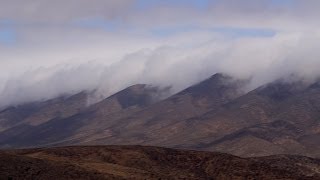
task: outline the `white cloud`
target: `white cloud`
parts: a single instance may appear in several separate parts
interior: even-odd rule
[[[294,73],[298,76],[308,79],[314,79],[320,75],[318,68],[320,65],[319,57],[320,53],[315,47],[319,47],[320,36],[310,38],[310,37],[299,34],[280,34],[270,38],[240,38],[236,40],[223,38],[213,38],[209,41],[200,41],[190,46],[184,46],[184,44],[179,44],[175,46],[166,46],[153,49],[148,49],[135,52],[127,55],[119,61],[111,64],[105,64],[97,62],[90,62],[79,65],[63,65],[32,70],[17,76],[10,77],[0,94],[2,106],[10,104],[51,98],[63,94],[79,92],[83,90],[88,90],[97,89],[106,97],[128,86],[138,83],[144,83],[151,84],[163,87],[169,86],[173,86],[173,91],[176,92],[218,72],[228,73],[236,77],[243,78],[253,77],[253,83],[251,89],[281,77],[285,77]],[[185,38],[190,37],[189,33]]]
[[[293,73],[307,79],[316,79],[319,75],[317,68],[320,64],[318,47],[320,38],[318,17],[319,1],[313,0],[306,1],[294,0],[288,5],[275,5],[266,0],[259,1],[249,0],[242,1],[232,0],[216,1],[205,9],[201,9],[186,5],[181,6],[169,4],[147,8],[142,10],[136,7],[135,1],[131,0],[78,0],[58,1],[40,0],[0,0],[0,19],[11,20],[8,25],[0,24],[0,28],[4,26],[9,26],[15,30],[17,43],[13,46],[0,46],[0,106],[4,106],[38,100],[48,99],[64,94],[96,89],[105,96],[109,95],[130,85],[137,83],[144,83],[162,86],[172,85],[174,93],[217,72],[224,72],[242,78],[253,77],[252,88],[280,77],[288,76]],[[87,27],[74,24],[80,20],[87,20],[99,18],[98,26]],[[233,27],[235,32],[239,36],[234,37],[227,33],[213,31],[217,27]],[[155,35],[152,29],[161,28],[169,29],[169,35],[165,36]],[[269,29],[274,32],[274,36],[259,36],[259,29]],[[111,22],[116,22],[114,29],[105,29],[106,23]],[[243,28],[248,29],[248,35],[244,36],[236,30]],[[254,28],[258,33],[257,37],[250,37],[250,32]]]

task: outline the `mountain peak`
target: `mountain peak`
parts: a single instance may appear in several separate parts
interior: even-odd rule
[[[201,82],[190,87],[179,93],[180,94],[190,94],[194,97],[207,97],[211,99],[232,99],[242,94],[241,91],[242,87],[245,85],[245,81],[235,79],[230,76],[220,73],[218,73],[213,75],[209,78]]]
[[[213,75],[209,78],[207,79],[221,79],[230,78],[232,77],[228,75],[223,73],[217,73]]]
[[[117,98],[118,102],[121,104],[122,108],[128,108],[128,107],[137,105],[138,106],[143,106],[148,105],[156,101],[155,97],[159,91],[159,88],[144,84],[138,84],[131,86],[111,96]]]

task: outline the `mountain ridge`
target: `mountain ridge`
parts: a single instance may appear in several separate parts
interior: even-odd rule
[[[317,83],[305,84],[300,81],[295,82],[279,80],[259,87],[249,92],[242,91],[250,81],[234,79],[230,76],[218,73],[201,82],[187,88],[169,97],[162,99],[153,99],[161,96],[167,90],[142,84],[133,85],[79,111],[71,109],[79,106],[71,106],[69,116],[49,116],[39,124],[24,124],[0,133],[0,147],[32,147],[78,145],[101,145],[124,144],[133,145],[137,144],[211,151],[221,151],[244,157],[273,155],[274,154],[292,154],[305,155],[313,157],[320,157],[320,143],[317,139],[320,135],[320,105],[320,89]],[[0,113],[0,117],[6,117]],[[59,108],[55,111],[60,112]]]

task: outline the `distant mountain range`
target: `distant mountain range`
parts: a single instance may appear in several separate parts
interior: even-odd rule
[[[165,99],[161,98],[163,91],[158,88],[140,84],[129,87],[97,103],[88,105],[87,101],[90,94],[85,92],[66,97],[62,97],[42,102],[35,102],[5,109],[0,112],[0,147],[4,149],[9,148],[24,148],[75,145],[147,145],[186,149],[225,152],[244,157],[262,156],[280,154],[294,154],[320,158],[320,82],[309,85],[296,81],[288,82],[279,80],[262,86],[249,92],[242,91],[249,81],[236,80],[226,75],[216,74],[207,79]]]

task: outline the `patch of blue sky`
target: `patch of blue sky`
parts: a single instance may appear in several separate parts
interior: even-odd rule
[[[275,31],[271,29],[250,28],[243,28],[225,27],[216,27],[218,28],[213,28],[212,30],[219,33],[227,35],[231,37],[268,37],[272,37],[276,35],[276,31]]]
[[[16,33],[13,29],[7,28],[0,28],[0,44],[9,45],[14,44],[16,41]]]
[[[165,37],[175,35],[180,33],[196,31],[197,30],[199,30],[200,29],[194,26],[177,26],[173,27],[169,27],[155,28],[154,28],[149,31],[154,35],[160,37]]]
[[[151,29],[151,33],[156,36],[161,37],[171,36],[177,34],[185,32],[190,32],[195,31],[202,32],[200,31],[212,32],[216,32],[232,38],[247,37],[272,37],[277,34],[276,33],[276,32],[270,29],[249,28],[243,28],[225,27],[205,28],[199,28],[195,26],[181,26],[173,27],[159,28],[155,28]]]
[[[17,41],[17,34],[13,26],[13,22],[9,20],[0,20],[0,44],[8,45],[12,45],[13,44]]]

